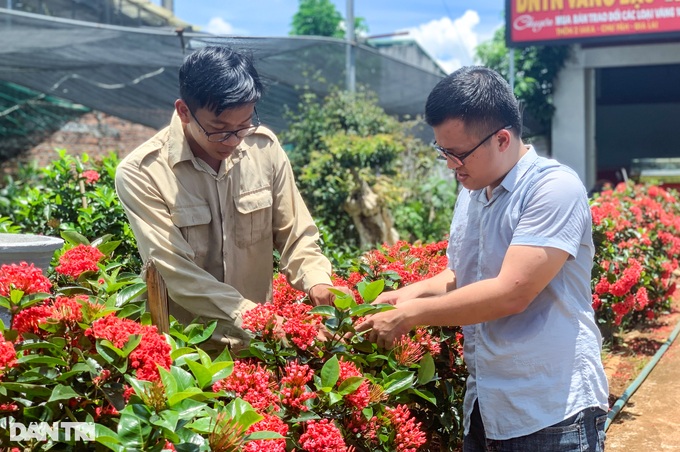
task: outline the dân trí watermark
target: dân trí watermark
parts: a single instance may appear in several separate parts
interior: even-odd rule
[[[33,422],[26,425],[22,423],[10,421],[8,427],[9,427],[10,441],[26,441],[30,440],[45,441],[49,439],[53,441],[65,440],[68,441],[95,441],[95,423],[91,422],[56,422],[52,423],[42,422]]]

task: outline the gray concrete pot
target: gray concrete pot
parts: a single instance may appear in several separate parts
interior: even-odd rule
[[[64,241],[60,238],[30,234],[22,234],[0,233],[0,265],[7,264],[18,264],[22,262],[32,263],[46,274],[55,251],[63,246]],[[9,325],[9,312],[3,308],[0,308],[0,317],[8,328]]]

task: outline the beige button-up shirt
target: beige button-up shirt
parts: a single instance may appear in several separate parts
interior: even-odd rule
[[[170,125],[124,158],[118,166],[115,179],[117,193],[130,221],[143,261],[153,258],[167,285],[171,302],[170,313],[185,324],[197,317],[202,321],[217,319],[219,324],[212,338],[235,345],[249,338],[241,328],[242,313],[258,304],[272,299],[273,249],[280,252],[280,268],[294,288],[307,292],[316,284],[330,284],[331,264],[322,254],[317,244],[318,230],[297,189],[289,161],[273,132],[262,126],[252,135],[244,139],[232,156],[222,163],[217,173],[193,154],[185,137],[180,119],[175,112]]]

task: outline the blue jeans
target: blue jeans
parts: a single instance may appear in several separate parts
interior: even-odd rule
[[[505,440],[492,440],[486,438],[477,402],[475,402],[469,434],[464,436],[463,452],[550,452],[554,451],[565,452],[604,452],[605,435],[604,428],[607,416],[606,412],[599,408],[595,407],[588,408],[565,420],[556,424],[529,435]]]

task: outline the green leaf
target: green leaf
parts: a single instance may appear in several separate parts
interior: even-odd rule
[[[341,294],[343,295],[336,296],[334,300],[334,305],[339,309],[344,311],[351,307],[355,303],[351,295],[343,293]]]
[[[370,304],[362,304],[354,307],[349,310],[349,315],[355,317],[359,317],[367,315],[372,313],[378,309],[374,306]]]
[[[162,382],[165,389],[167,398],[170,399],[178,390],[178,384],[173,374],[167,370],[161,367],[158,368],[160,376]]]
[[[415,379],[413,372],[407,371],[398,371],[388,376],[383,382],[384,387],[387,394],[391,394],[395,395],[411,387]]]
[[[212,335],[217,325],[217,321],[212,321],[205,327],[196,328],[192,329],[189,335],[188,345],[197,345],[209,339]]]
[[[95,441],[100,444],[116,452],[124,452],[125,450],[120,444],[120,442],[116,433],[107,427],[101,424],[97,423],[95,425]]]
[[[220,362],[215,362],[210,366],[209,370],[212,375],[212,379],[211,384],[217,381],[228,377],[232,372],[234,367],[233,362],[229,361],[224,361]]]
[[[326,362],[323,367],[321,371],[321,383],[323,387],[334,387],[339,377],[340,373],[340,369],[339,362],[337,356],[334,356]]]
[[[160,414],[160,418],[153,421],[152,420],[152,424],[162,427],[170,431],[175,431],[179,420],[179,416],[177,412],[173,410],[163,410]]]
[[[425,390],[421,390],[414,388],[412,388],[408,391],[417,395],[427,401],[436,406],[437,404],[437,398],[430,392]]]
[[[205,409],[206,405],[205,403],[201,402],[189,398],[181,401],[174,409],[178,412],[181,419],[191,419],[199,414],[203,410]]]
[[[280,434],[276,432],[268,431],[258,431],[252,433],[245,436],[244,441],[245,442],[257,440],[262,440],[281,439],[285,437]]]
[[[336,315],[336,310],[337,309],[332,306],[324,305],[319,305],[321,306],[316,306],[309,311],[310,314],[315,314],[319,315],[332,317]]]
[[[190,373],[183,369],[179,367],[175,366],[171,366],[170,371],[174,377],[177,384],[177,390],[182,391],[191,387],[195,387],[196,381]]]
[[[72,398],[80,397],[81,395],[76,392],[70,387],[59,384],[58,383],[52,391],[50,398],[48,399],[48,403],[53,401],[62,400],[68,400]]]
[[[121,414],[118,426],[118,438],[126,450],[135,449],[143,449],[151,427],[136,416],[125,413]]]
[[[120,291],[116,294],[115,303],[115,307],[121,307],[125,305],[132,300],[140,296],[145,293],[147,289],[145,283],[137,283],[126,287]]]
[[[213,363],[228,361],[228,362],[232,362],[233,360],[230,353],[228,348],[226,347],[225,347],[218,357],[214,359]]]
[[[418,377],[417,382],[419,385],[423,385],[431,381],[434,377],[436,371],[435,366],[434,360],[430,353],[426,353],[422,358],[419,363],[420,367],[418,371]]]
[[[213,431],[214,426],[213,417],[202,417],[186,425],[186,427],[196,432],[201,433],[209,433]]]
[[[344,396],[352,393],[358,389],[360,385],[364,382],[365,378],[356,376],[354,377],[350,377],[344,380],[340,385],[337,391]]]
[[[206,366],[193,361],[186,361],[186,364],[189,368],[196,379],[199,388],[203,389],[212,382],[212,374]]]
[[[343,399],[343,395],[337,392],[334,391],[329,393],[329,405],[334,405],[338,403]]]
[[[357,284],[357,289],[362,297],[365,303],[370,303],[376,299],[384,289],[385,284],[385,280],[377,280],[370,283],[363,281]]]
[[[42,397],[46,397],[51,395],[52,391],[51,389],[42,385],[27,384],[23,383],[1,382],[0,380],[0,387],[5,388],[10,391],[23,394],[26,394],[27,397],[33,396]]]
[[[228,404],[225,408],[226,412],[230,415],[231,419],[233,419],[246,431],[249,427],[263,419],[263,416],[256,412],[249,403],[239,398],[237,398]]]
[[[190,398],[198,394],[203,394],[202,390],[196,387],[190,387],[185,390],[174,393],[170,396],[168,396],[168,405],[173,407],[183,400]]]
[[[16,360],[19,363],[44,364],[48,364],[52,366],[62,366],[66,368],[67,364],[64,360],[47,356],[35,355],[25,355]]]
[[[66,231],[62,231],[60,235],[65,241],[74,246],[79,244],[90,245],[89,241],[86,237],[79,233],[72,230],[68,230]]]

